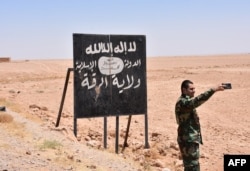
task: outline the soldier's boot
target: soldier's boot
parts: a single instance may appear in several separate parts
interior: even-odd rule
[[[200,171],[200,165],[194,165],[196,166],[185,167],[184,171]]]

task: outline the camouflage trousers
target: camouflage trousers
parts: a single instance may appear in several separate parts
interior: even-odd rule
[[[199,145],[198,143],[186,142],[181,142],[183,143],[179,143],[179,146],[182,156],[184,168],[184,171],[200,171],[199,158]]]

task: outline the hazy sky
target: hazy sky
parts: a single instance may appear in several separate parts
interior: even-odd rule
[[[250,0],[143,0],[0,0],[0,57],[8,56],[14,59],[69,58],[73,58],[73,33],[94,34],[117,34],[146,35],[147,51],[147,56],[169,56],[192,55],[206,55],[236,53],[250,53]]]

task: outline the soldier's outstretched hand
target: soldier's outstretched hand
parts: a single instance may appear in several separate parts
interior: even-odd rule
[[[219,86],[214,86],[216,87],[212,88],[215,92],[218,91],[224,91],[224,87],[221,85],[217,85]]]

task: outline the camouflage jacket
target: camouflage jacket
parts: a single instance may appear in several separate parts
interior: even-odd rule
[[[178,140],[177,138],[178,143],[189,142],[203,143],[202,140],[200,125],[199,118],[196,111],[196,108],[202,104],[210,98],[214,93],[215,92],[211,89],[193,98],[191,98],[188,96],[183,94],[177,101],[175,108],[175,111],[176,119],[178,126]]]

